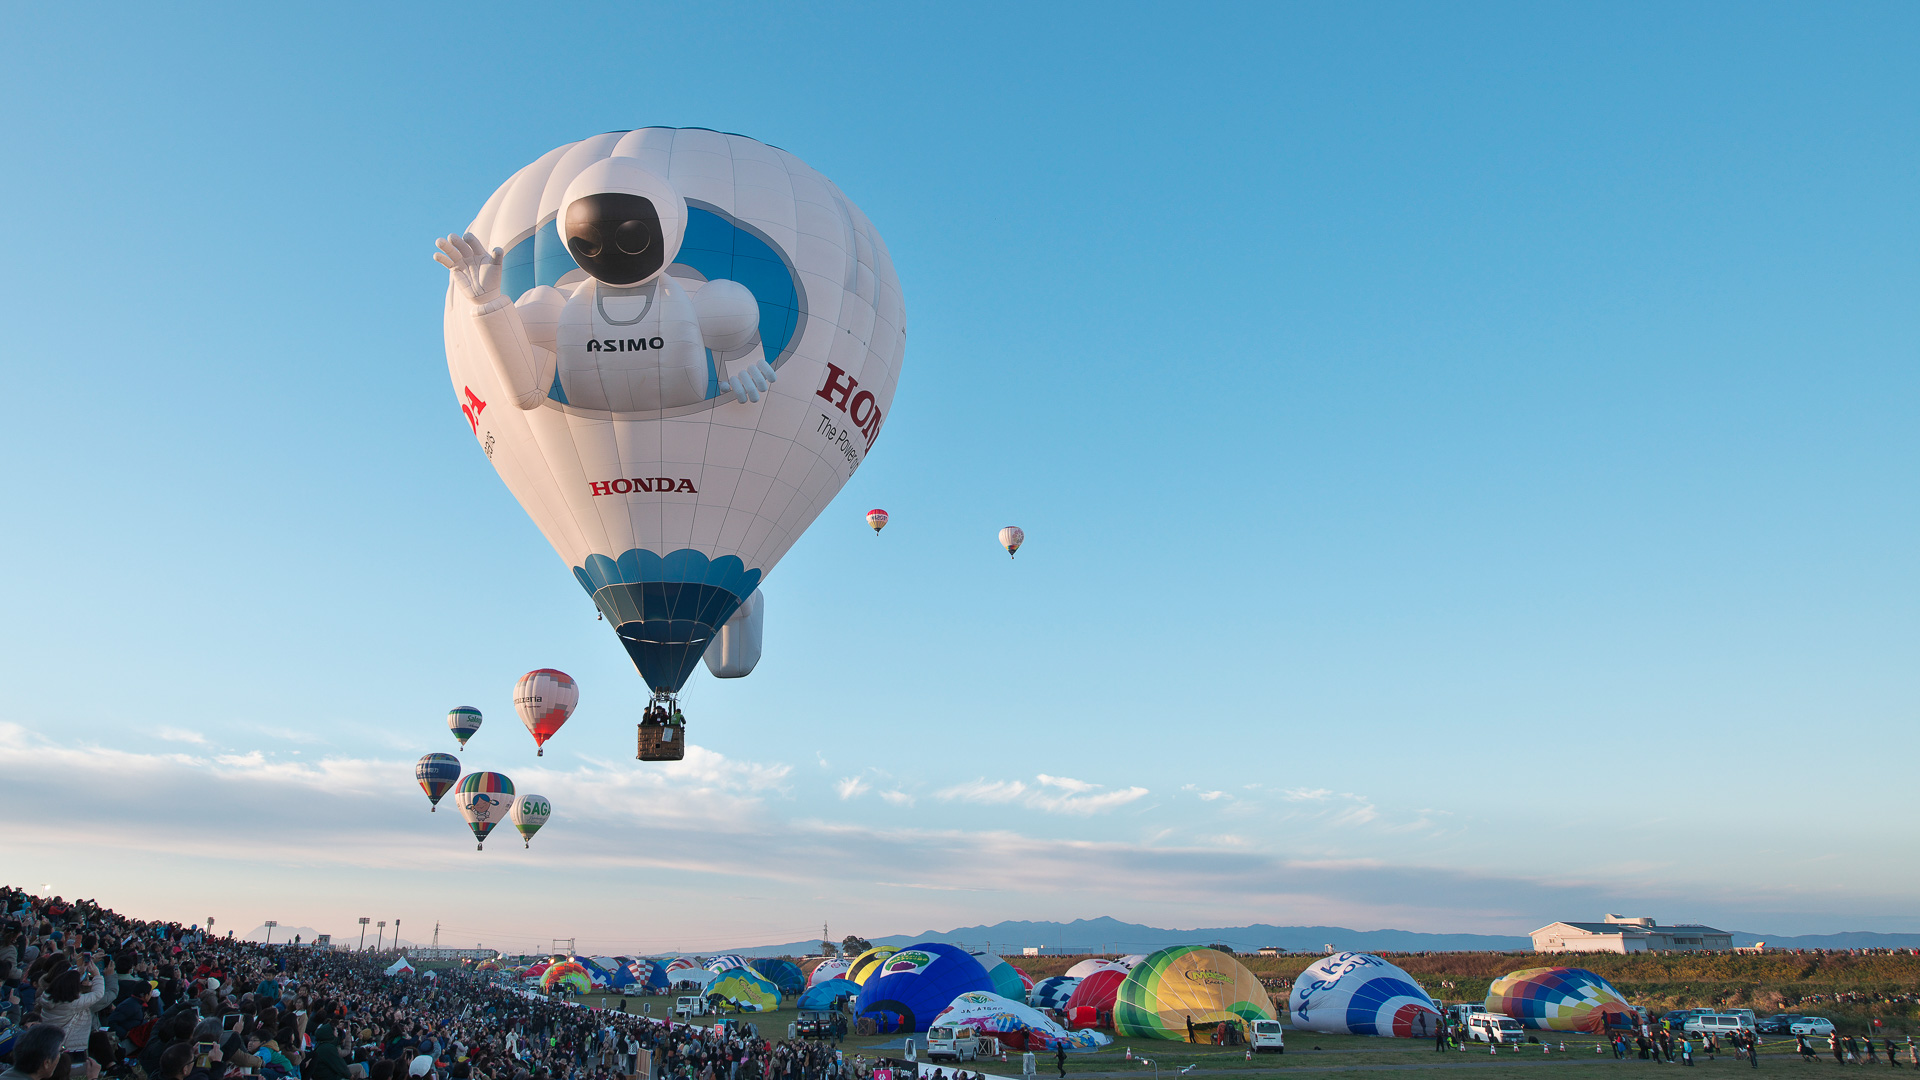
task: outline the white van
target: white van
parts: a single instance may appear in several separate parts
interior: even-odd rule
[[[1703,1013],[1689,1017],[1684,1024],[1684,1030],[1689,1033],[1724,1036],[1740,1032],[1753,1032],[1753,1023],[1749,1017],[1731,1013]]]
[[[958,1062],[998,1056],[998,1038],[980,1036],[974,1028],[965,1026],[937,1025],[929,1028],[927,1035],[927,1056],[929,1061],[948,1060]]]
[[[1256,1019],[1251,1022],[1250,1041],[1251,1050],[1256,1053],[1271,1051],[1284,1054],[1284,1040],[1282,1023],[1278,1020]]]
[[[1503,1015],[1486,1012],[1468,1014],[1466,1025],[1470,1040],[1495,1044],[1511,1044],[1525,1042],[1524,1029],[1518,1020]]]
[[[1448,1005],[1444,1013],[1450,1025],[1457,1026],[1464,1025],[1470,1016],[1487,1012],[1484,1004],[1472,1003]]]
[[[678,1018],[689,1018],[706,1015],[709,1011],[708,1002],[705,997],[696,994],[677,997],[673,1015]]]

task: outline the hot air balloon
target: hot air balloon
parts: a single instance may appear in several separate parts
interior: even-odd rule
[[[526,847],[530,848],[530,840],[548,820],[551,814],[550,801],[543,796],[532,794],[521,794],[514,800],[511,812],[512,823],[523,838]]]
[[[494,826],[510,814],[515,790],[510,779],[503,774],[495,772],[472,772],[461,778],[456,789],[456,802],[476,838],[478,851],[483,849],[483,842]]]
[[[1006,526],[998,534],[999,542],[1009,553],[1011,559],[1015,554],[1024,541],[1024,531],[1016,526]]]
[[[869,511],[866,516],[867,523],[877,536],[889,521],[889,515],[885,510],[876,508]]]
[[[451,755],[436,752],[425,755],[416,763],[416,778],[430,801],[430,812],[437,811],[437,804],[460,778],[461,768],[459,759]]]
[[[555,734],[575,710],[578,702],[578,685],[563,672],[544,668],[529,672],[516,683],[514,700],[517,711],[537,745],[537,756],[543,756],[545,742]]]
[[[758,587],[868,456],[891,407],[904,350],[904,305],[887,249],[868,219],[830,182],[791,154],[742,136],[699,129],[648,128],[598,135],[551,150],[506,180],[461,236],[437,242],[449,276],[443,329],[452,389],[476,443],[614,630],[658,704],[668,707],[701,659],[718,678],[746,676],[759,655]]]
[[[1295,977],[1289,996],[1290,1020],[1297,1029],[1330,1033],[1408,1037],[1427,1037],[1437,1029],[1441,1014],[1437,1005],[1408,973],[1376,955],[1341,951],[1316,961]]]
[[[482,715],[479,709],[467,706],[453,708],[448,714],[448,726],[460,744],[461,750],[476,731],[482,726]]]

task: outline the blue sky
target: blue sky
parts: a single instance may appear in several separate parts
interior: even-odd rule
[[[1015,918],[1115,917],[1165,926],[1312,923],[1508,933],[1615,910],[1773,933],[1920,929],[1920,870],[1910,857],[1916,729],[1917,191],[1920,17],[1911,5],[1301,5],[629,6],[458,5],[23,8],[0,46],[0,187],[15,256],[0,264],[0,367],[17,400],[0,432],[8,483],[0,779],[38,809],[0,845],[11,876],[155,916],[345,929],[365,913],[514,946],[561,935],[638,950],[791,941],[820,924],[871,935]],[[472,444],[447,382],[431,238],[462,227],[511,172],[561,142],[650,123],[736,130],[793,152],[837,182],[885,236],[907,295],[908,345],[900,392],[873,456],[767,582],[767,658],[748,680],[689,684],[695,750],[681,767],[643,770],[630,756],[641,686],[615,640]],[[459,703],[489,717],[465,757],[553,797],[557,815],[533,848],[473,852],[454,814],[428,815],[409,770]],[[509,707],[514,678],[543,665],[581,680],[581,711],[537,762]],[[993,544],[1008,522],[1030,538],[1012,563]],[[861,520],[870,505],[894,515],[878,540]]]

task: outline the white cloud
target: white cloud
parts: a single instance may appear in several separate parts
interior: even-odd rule
[[[1027,792],[1027,785],[1020,781],[986,781],[983,777],[975,780],[952,786],[936,793],[936,797],[944,800],[991,804],[1013,802]]]
[[[203,734],[185,729],[169,726],[163,726],[154,731],[155,736],[165,741],[189,743],[203,746],[209,742]]]
[[[841,800],[847,800],[858,797],[871,789],[872,785],[859,776],[849,776],[836,781],[834,785],[835,790]]]
[[[912,795],[896,789],[879,792],[879,797],[893,806],[912,807],[916,800]]]
[[[1332,797],[1334,793],[1329,789],[1321,788],[1315,789],[1295,788],[1283,790],[1282,797],[1290,801],[1324,801]]]
[[[1148,788],[1135,787],[1106,791],[1098,784],[1071,778],[1041,774],[1036,777],[1039,786],[1033,788],[1019,780],[989,781],[981,778],[936,791],[936,797],[944,800],[991,804],[1021,803],[1027,807],[1048,812],[1087,815],[1109,811],[1149,795]]]

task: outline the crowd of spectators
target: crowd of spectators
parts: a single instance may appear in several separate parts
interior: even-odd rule
[[[18,889],[0,889],[0,1059],[10,1066],[0,1080],[488,1080],[869,1080],[875,1064],[819,1041],[762,1039],[748,1024],[694,1026],[547,998],[511,984],[503,976],[460,969],[388,977],[379,954],[251,943],[174,924],[130,920],[89,902],[34,897]]]

